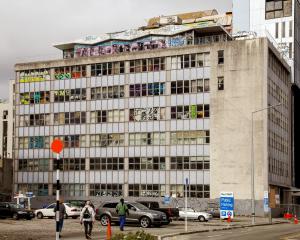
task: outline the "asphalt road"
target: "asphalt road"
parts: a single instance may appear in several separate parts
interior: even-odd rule
[[[175,239],[182,240],[197,240],[201,239],[224,240],[300,240],[300,225],[288,224],[275,224],[277,225],[267,226],[250,227],[248,228],[234,229],[222,231],[208,232],[189,235],[178,237]]]

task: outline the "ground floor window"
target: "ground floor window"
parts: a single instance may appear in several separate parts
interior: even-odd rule
[[[197,185],[190,184],[192,185],[188,185],[188,187],[187,191],[188,197],[195,198],[210,198],[210,187],[209,185],[195,184]],[[185,185],[170,185],[170,196],[175,197],[184,197],[185,195]]]
[[[118,197],[123,195],[123,186],[120,184],[90,184],[90,196],[105,196]]]
[[[164,196],[165,194],[165,185],[155,184],[129,184],[129,190],[128,194],[129,196],[138,197],[157,197]]]

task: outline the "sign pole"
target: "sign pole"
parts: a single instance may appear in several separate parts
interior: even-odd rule
[[[60,168],[59,153],[57,153],[56,164],[56,184],[57,188],[56,191],[56,240],[59,240],[59,228],[60,214],[59,209],[60,191],[60,182],[59,178],[60,172]]]
[[[185,191],[185,232],[187,232],[187,194],[188,182],[188,178],[186,178]]]
[[[60,157],[59,153],[63,150],[63,143],[60,139],[56,139],[52,142],[51,147],[52,151],[57,154],[56,157],[56,198],[56,210],[55,214],[56,224],[56,240],[59,240],[60,236],[59,237],[60,231],[59,233],[60,217],[59,205],[60,197],[60,182],[59,178],[60,172]]]

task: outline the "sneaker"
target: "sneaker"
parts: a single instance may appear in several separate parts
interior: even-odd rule
[[[91,239],[91,235],[87,234],[87,239]]]

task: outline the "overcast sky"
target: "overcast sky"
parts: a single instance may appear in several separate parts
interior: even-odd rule
[[[88,35],[97,35],[101,33],[112,32],[140,27],[146,24],[147,19],[157,16],[211,9],[215,8],[221,13],[231,10],[231,0],[0,0],[0,98],[8,98],[8,80],[14,78],[14,64],[18,62],[24,62],[50,58],[61,58],[62,56],[60,51],[53,47],[53,43],[69,41],[81,38]]]

